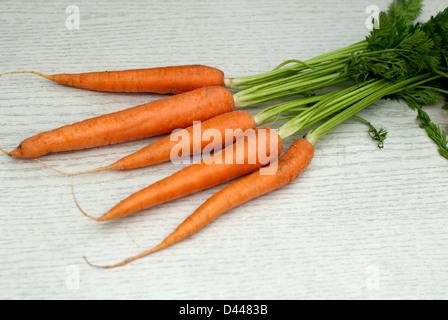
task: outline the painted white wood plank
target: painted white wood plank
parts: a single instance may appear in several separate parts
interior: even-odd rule
[[[93,214],[100,214],[131,193],[180,169],[170,164],[127,172],[108,172],[76,177],[63,177],[34,162],[0,157],[0,299],[64,298],[204,299],[353,298],[448,298],[448,218],[446,214],[448,166],[427,136],[415,123],[415,114],[403,103],[383,101],[361,113],[372,122],[389,130],[389,137],[383,150],[378,150],[368,138],[365,126],[355,121],[348,121],[317,144],[315,160],[301,178],[282,189],[246,204],[220,217],[193,237],[166,250],[121,268],[112,270],[96,270],[85,264],[84,255],[96,263],[110,263],[140,252],[156,244],[221,186],[109,223],[94,223],[80,214],[73,201],[71,185],[84,209]],[[3,0],[0,4],[0,73],[18,70],[36,70],[49,73],[112,70],[196,63],[219,67],[230,77],[254,74],[268,70],[289,58],[305,59],[360,41],[367,33],[365,7],[374,4],[385,10],[389,1],[233,1],[70,1],[21,1]],[[0,76],[0,148],[12,149],[23,139],[36,133],[94,116],[119,110],[159,98],[155,95],[99,93],[64,87],[32,75]],[[61,169],[78,171],[109,163],[148,144],[154,138],[103,148],[46,156],[41,159]],[[68,30],[65,26],[67,5],[77,5],[80,9],[80,30]],[[445,0],[426,1],[422,20],[444,8]],[[426,109],[444,129],[448,126],[447,114],[436,105]],[[80,289],[69,287],[72,267],[79,269]]]

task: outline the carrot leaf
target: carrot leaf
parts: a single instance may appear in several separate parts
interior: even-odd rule
[[[439,126],[433,123],[427,113],[423,111],[421,107],[417,107],[418,114],[417,119],[419,123],[420,128],[424,129],[430,138],[435,142],[439,149],[438,150],[440,154],[444,157],[448,159],[448,146],[447,135],[445,131],[441,130]]]
[[[369,132],[368,130],[369,135],[373,140],[378,141],[377,147],[381,150],[384,146],[384,141],[386,138],[388,133],[386,130],[382,129],[378,130],[368,121],[358,116],[353,116],[353,118],[358,120],[364,123],[369,127]]]

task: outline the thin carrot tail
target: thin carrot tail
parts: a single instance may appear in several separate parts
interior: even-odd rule
[[[51,76],[49,75],[44,74],[39,72],[33,71],[17,71],[13,72],[9,72],[1,74],[0,73],[0,77],[6,75],[14,74],[27,73],[34,74],[48,79],[51,80]]]
[[[0,148],[0,151],[4,153],[9,156],[11,156],[10,152],[8,152],[5,150]]]
[[[98,221],[103,221],[102,217],[96,218],[98,217],[94,217],[88,214],[82,209],[77,200],[75,194],[74,190],[74,186],[72,186],[72,193],[74,200],[76,204],[76,205],[80,211],[82,213],[87,217],[93,220]]]
[[[91,173],[99,172],[109,170],[113,168],[112,166],[107,166],[94,169],[81,172],[74,173],[70,173],[59,170],[53,167],[38,159],[34,159],[34,161],[38,162],[48,168],[58,173],[68,176],[74,176]]]
[[[90,263],[88,259],[84,256],[83,258],[85,259],[86,263],[90,265],[92,267],[105,269],[109,269],[119,267],[146,256],[147,256],[162,249],[163,249],[168,246],[170,246],[163,242],[151,249],[134,256],[115,264],[109,265],[102,265],[104,266],[97,265]]]

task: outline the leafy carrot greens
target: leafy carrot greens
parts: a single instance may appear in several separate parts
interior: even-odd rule
[[[267,108],[254,117],[264,121],[272,121],[278,119],[290,119],[278,130],[283,139],[321,121],[328,121],[308,133],[311,143],[315,142],[337,126],[380,99],[405,100],[411,109],[416,110],[418,123],[438,146],[441,155],[448,159],[446,133],[432,122],[427,113],[423,111],[423,106],[440,102],[442,96],[447,96],[448,60],[448,8],[438,14],[425,23],[415,22],[422,9],[422,0],[412,0],[402,1],[394,0],[386,11],[379,14],[379,28],[371,31],[364,41],[303,62],[291,60],[284,63],[272,71],[261,75],[235,79],[235,83],[247,88],[234,95],[237,107],[274,99],[300,95],[304,97]],[[367,121],[362,121],[369,125],[369,134],[382,147],[387,133],[383,130],[378,131]],[[296,65],[284,66],[294,61]],[[320,92],[325,89],[331,92]]]

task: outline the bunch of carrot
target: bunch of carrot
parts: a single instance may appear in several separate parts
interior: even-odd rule
[[[314,156],[314,144],[326,134],[379,99],[390,97],[418,99],[423,90],[447,93],[440,85],[442,79],[448,77],[447,65],[441,60],[432,59],[437,54],[446,56],[446,51],[437,52],[429,42],[437,40],[441,49],[446,50],[448,39],[439,39],[435,30],[448,28],[448,10],[434,18],[426,25],[412,25],[421,8],[421,0],[394,1],[382,18],[388,27],[381,32],[373,31],[369,39],[306,61],[288,60],[273,70],[259,75],[239,78],[224,78],[224,73],[214,68],[202,66],[183,66],[123,71],[49,75],[31,71],[26,71],[65,85],[98,91],[174,93],[174,95],[122,111],[94,118],[36,135],[25,140],[13,151],[0,150],[13,157],[34,158],[50,153],[97,147],[165,134],[177,129],[183,129],[109,165],[78,173],[68,173],[48,167],[66,175],[84,174],[106,170],[126,170],[154,165],[177,157],[200,153],[210,148],[216,151],[212,155],[165,178],[130,196],[99,217],[94,217],[84,211],[75,199],[77,206],[84,215],[96,221],[112,220],[245,176],[215,194],[203,204],[172,233],[157,246],[136,256],[105,268],[117,267],[172,245],[195,233],[220,215],[250,200],[282,187],[295,179],[308,167]],[[304,97],[266,108],[254,116],[243,110],[234,111],[234,107],[241,107],[297,95]],[[283,140],[320,121],[325,122],[312,130],[303,138],[297,139],[282,156]],[[200,135],[199,145],[194,140],[194,131],[202,132],[213,128],[221,137],[212,141]],[[395,51],[392,62],[400,66],[399,72],[392,77],[377,71],[391,68],[389,59]],[[373,138],[383,143],[385,132],[376,130],[368,121],[356,117],[370,126]],[[277,131],[265,125],[277,119],[291,119]],[[323,93],[317,91],[351,81],[350,85]],[[392,38],[383,50],[377,41]],[[366,60],[382,61],[385,56],[386,61],[376,63],[373,70]],[[407,62],[409,51],[416,54],[412,63]],[[438,142],[446,145],[446,139],[441,136]],[[415,61],[426,61],[422,65],[415,67]],[[231,130],[235,133],[229,138],[225,130]],[[179,146],[188,154],[175,152]],[[396,42],[398,30],[403,40]],[[228,89],[242,90],[233,95]],[[252,145],[255,157],[248,151]],[[424,111],[417,105],[419,113]]]
[[[94,217],[83,211],[75,199],[79,210],[92,220],[101,221],[116,219],[226,182],[251,173],[277,160],[283,149],[282,140],[277,131],[267,127],[259,127],[264,121],[257,120],[249,113],[242,110],[234,111],[235,103],[234,95],[223,85],[229,82],[218,69],[204,66],[180,66],[139,70],[49,75],[31,71],[24,73],[33,73],[62,84],[84,89],[119,92],[147,92],[176,94],[155,101],[118,112],[101,116],[38,134],[23,141],[17,148],[10,152],[0,149],[6,154],[13,157],[37,160],[52,169],[67,175],[75,175],[107,170],[127,170],[157,164],[185,154],[173,153],[175,147],[186,150],[188,155],[200,153],[207,147],[216,150],[212,155],[128,197],[100,217]],[[296,177],[307,165],[312,158],[313,147],[301,138],[296,144],[306,147],[293,147],[282,157],[279,177],[272,176],[269,183],[263,182],[266,189],[248,193],[245,198],[234,198],[230,202],[227,195],[215,197],[217,203],[202,213],[195,213],[159,246],[157,250],[181,240],[200,229],[222,212],[248,200],[248,196],[252,198],[279,187]],[[79,173],[66,173],[50,167],[36,158],[51,153],[91,148],[130,141],[169,133],[177,129],[183,129],[180,133],[176,131],[135,153],[124,157],[113,164]],[[194,131],[203,132],[208,129],[216,129],[222,138],[211,142],[201,137],[199,145],[193,142]],[[300,159],[300,164],[291,166],[289,158]],[[230,193],[244,195],[237,190],[245,187],[237,187],[232,184],[230,188],[237,188]],[[251,161],[252,155],[249,150],[254,145],[255,160]],[[174,137],[185,136],[189,138],[180,141]],[[229,137],[226,130],[232,130],[233,134]],[[259,183],[255,177],[254,185]],[[261,153],[267,157],[260,158]],[[296,156],[290,157],[294,151]],[[224,202],[227,207],[222,209]]]

